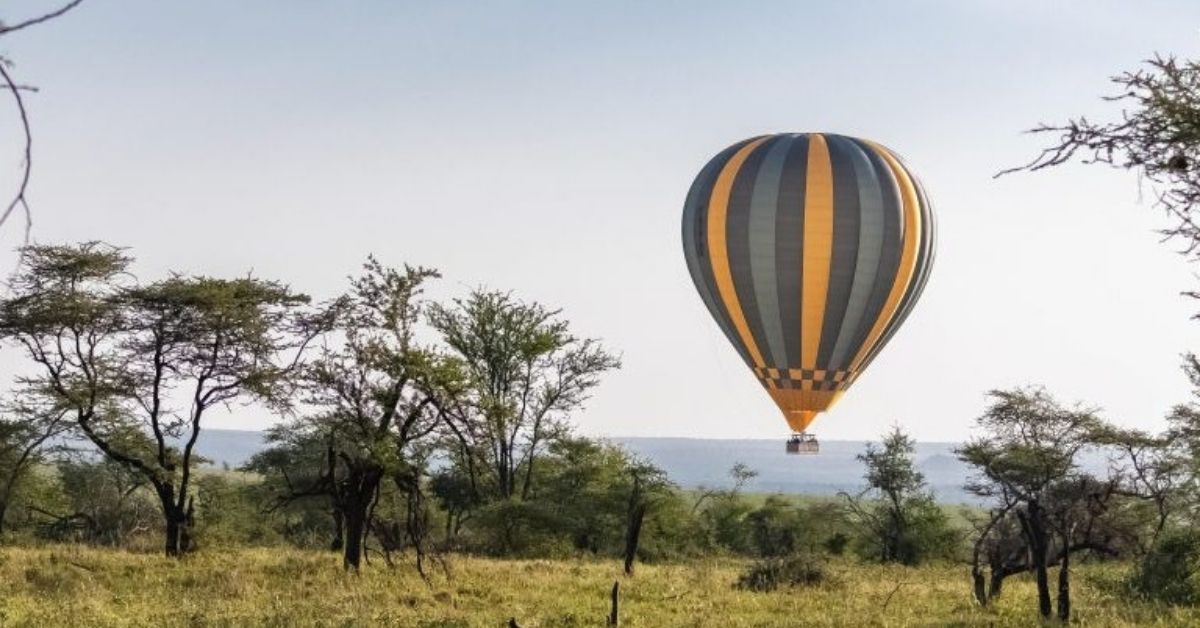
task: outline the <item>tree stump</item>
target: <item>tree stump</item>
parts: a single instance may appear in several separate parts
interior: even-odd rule
[[[619,626],[619,580],[614,582],[611,592],[611,612],[607,619],[607,626]]]

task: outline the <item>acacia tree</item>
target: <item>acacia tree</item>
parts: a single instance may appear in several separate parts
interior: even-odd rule
[[[1125,72],[1111,78],[1116,94],[1103,99],[1122,107],[1114,120],[1098,122],[1081,117],[1058,124],[1043,124],[1031,129],[1031,133],[1055,138],[1038,156],[1025,165],[1001,172],[1037,171],[1058,166],[1074,160],[1087,164],[1100,164],[1136,172],[1153,186],[1157,205],[1175,220],[1165,231],[1165,235],[1183,240],[1186,254],[1195,259],[1200,258],[1200,227],[1195,219],[1200,203],[1200,61],[1180,60],[1172,56],[1155,56],[1138,69]]]
[[[264,508],[266,513],[274,513],[286,509],[296,509],[312,502],[321,502],[329,516],[329,550],[342,553],[344,546],[344,517],[331,477],[337,465],[336,455],[326,434],[314,430],[297,430],[290,422],[273,426],[265,435],[268,447],[256,453],[242,466],[241,470],[257,474],[263,478],[260,488],[270,501]]]
[[[593,339],[579,339],[571,335],[568,322],[559,317],[559,312],[535,303],[525,303],[504,292],[476,290],[467,299],[456,299],[451,306],[432,305],[428,320],[465,369],[467,388],[455,403],[444,408],[447,428],[459,446],[458,459],[466,465],[474,491],[487,490],[498,499],[527,499],[532,492],[536,465],[548,442],[566,434],[566,418],[584,404],[603,373],[619,367],[621,362]]]
[[[315,357],[305,366],[303,384],[309,413],[291,423],[289,429],[310,439],[323,439],[327,446],[322,468],[308,485],[293,486],[285,499],[309,495],[327,496],[343,526],[343,564],[347,570],[358,571],[374,505],[378,501],[382,483],[388,479],[410,498],[420,490],[421,466],[413,448],[433,431],[440,421],[439,408],[450,405],[460,385],[457,364],[415,341],[414,334],[423,306],[421,295],[424,282],[439,275],[433,270],[406,266],[402,271],[382,266],[376,259],[369,258],[361,275],[351,280],[350,291],[327,306],[326,316],[330,326]]]
[[[192,470],[198,460],[195,451],[204,418],[214,406],[254,400],[275,404],[285,402],[287,378],[316,327],[301,307],[309,300],[280,284],[248,277],[233,280],[177,276],[149,284],[138,284],[128,272],[133,258],[111,245],[94,242],[77,245],[29,246],[22,251],[26,262],[12,280],[13,296],[0,302],[0,336],[23,348],[35,369],[20,379],[27,393],[69,414],[75,430],[108,458],[145,477],[159,500],[165,523],[165,554],[176,557],[189,550],[194,512],[191,489]]]
[[[0,410],[3,414],[0,418],[0,532],[4,532],[7,513],[20,492],[22,485],[36,466],[45,462],[47,450],[53,439],[64,434],[70,427],[69,422],[64,420],[66,412],[60,408],[14,400],[4,405]]]
[[[1174,413],[1167,419],[1174,426],[1161,434],[1151,434],[1139,429],[1126,429],[1103,425],[1092,434],[1092,444],[1109,451],[1109,477],[1113,492],[1118,496],[1134,498],[1139,507],[1150,507],[1152,522],[1143,533],[1132,535],[1130,541],[1137,546],[1138,554],[1144,554],[1154,546],[1188,499],[1188,457],[1184,440],[1180,437],[1179,428],[1184,426],[1181,415]]]
[[[975,423],[982,432],[955,451],[960,459],[975,468],[976,475],[964,486],[968,491],[993,503],[988,523],[982,525],[974,550],[973,575],[977,599],[982,603],[1000,592],[1000,583],[1009,575],[1032,570],[1035,574],[1040,615],[1048,618],[1052,612],[1048,565],[1059,562],[1058,616],[1065,620],[1070,616],[1069,559],[1073,552],[1093,551],[1116,555],[1120,539],[1103,515],[1108,512],[1116,483],[1113,479],[1099,480],[1079,470],[1079,453],[1094,442],[1093,435],[1104,426],[1092,409],[1062,406],[1042,389],[991,390],[991,404]],[[986,555],[992,569],[992,586],[988,592],[983,589],[983,572],[979,561]],[[1019,531],[1019,542],[1004,532]]]
[[[926,555],[935,551],[947,552],[954,542],[954,536],[943,513],[928,488],[923,475],[917,470],[913,458],[916,442],[895,425],[883,438],[879,447],[870,442],[857,459],[865,465],[867,486],[858,496],[843,494],[853,519],[864,532],[864,537],[880,561],[916,564]]]

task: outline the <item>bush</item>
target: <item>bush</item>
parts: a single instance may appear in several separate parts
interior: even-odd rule
[[[747,524],[747,517],[753,508],[740,494],[732,491],[727,491],[713,495],[704,508],[699,513],[701,520],[714,544],[719,547],[734,553],[749,554],[753,552],[753,541],[751,537],[751,529]]]
[[[744,520],[750,544],[748,550],[760,557],[784,557],[801,551],[812,552],[824,552],[839,555],[843,553],[851,538],[840,530],[851,526],[840,507],[832,502],[817,501],[806,505],[798,504],[784,496],[772,495],[767,498],[759,508],[749,513]]]
[[[735,586],[740,589],[762,592],[774,591],[782,586],[809,586],[818,584],[828,579],[827,563],[822,555],[811,552],[800,552],[789,556],[767,558],[753,562],[739,578]]]
[[[846,548],[850,541],[850,537],[842,532],[837,532],[825,540],[822,545],[827,552],[832,555],[839,556],[844,554]]]
[[[273,514],[264,514],[257,498],[255,481],[247,476],[214,471],[208,468],[195,477],[196,518],[195,541],[199,546],[250,545],[268,545],[281,542],[284,538],[276,529],[277,517]]]
[[[1197,573],[1200,568],[1200,531],[1184,530],[1167,534],[1144,556],[1131,576],[1130,587],[1136,592],[1148,598],[1171,604],[1190,605],[1200,602],[1200,583]]]
[[[772,495],[767,498],[762,506],[750,513],[746,518],[750,531],[749,535],[752,549],[759,557],[775,557],[791,555],[797,548],[798,538],[804,536],[807,531],[803,526],[800,509],[781,496]]]
[[[138,476],[117,463],[109,461],[81,461],[63,460],[56,466],[61,496],[53,505],[54,511],[44,513],[38,524],[37,535],[42,538],[59,542],[80,542],[129,547],[137,547],[161,534],[162,518],[157,500]]]
[[[902,504],[905,526],[897,531],[891,512],[893,507],[889,503],[879,502],[863,505],[864,510],[875,513],[873,517],[860,519],[859,529],[854,540],[854,550],[862,559],[883,562],[892,562],[912,566],[935,560],[955,560],[961,554],[963,545],[959,531],[954,528],[946,514],[929,494],[908,498]]]
[[[655,500],[643,524],[642,536],[637,555],[638,561],[650,563],[695,558],[710,553],[713,548],[700,519],[691,513],[689,503],[680,493],[671,492]]]
[[[467,530],[471,540],[468,544],[471,551],[497,556],[542,557],[561,554],[565,546],[569,547],[568,535],[554,525],[556,520],[545,504],[534,501],[525,501],[514,498],[494,501],[478,509]]]

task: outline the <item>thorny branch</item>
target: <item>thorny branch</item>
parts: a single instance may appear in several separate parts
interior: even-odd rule
[[[1124,105],[1118,121],[1094,122],[1083,116],[1057,125],[1041,124],[1027,132],[1037,135],[1057,136],[1056,140],[1028,163],[1001,171],[996,176],[1022,171],[1034,172],[1075,161],[1085,164],[1104,164],[1115,168],[1134,171],[1152,186],[1155,206],[1166,212],[1175,224],[1161,231],[1165,239],[1180,239],[1184,243],[1182,253],[1194,259],[1200,259],[1200,227],[1196,213],[1200,206],[1200,61],[1182,61],[1170,56],[1154,56],[1140,69],[1111,77],[1119,92],[1103,99]]]
[[[13,25],[6,25],[0,22],[0,35],[3,35],[20,30],[57,18],[78,6],[84,0],[72,0],[58,9],[34,18],[31,18]]]
[[[1,88],[11,93],[17,109],[24,140],[22,170],[16,192],[0,215],[0,228],[4,227],[14,212],[20,209],[25,221],[22,243],[28,245],[32,227],[32,215],[27,199],[28,189],[32,171],[32,135],[28,112],[22,95],[22,91],[37,92],[37,88],[17,83],[10,73],[12,62],[0,55],[0,76],[3,80]],[[63,15],[81,4],[83,0],[71,0],[70,2],[51,12],[10,25],[0,22],[0,36],[5,35],[52,20]],[[17,268],[24,260],[18,259]]]
[[[11,92],[18,111],[24,137],[23,169],[16,193],[0,216],[0,229],[6,224],[11,216],[18,208],[22,209],[25,219],[23,243],[28,245],[32,222],[31,212],[26,197],[32,170],[32,135],[27,111],[21,91],[21,87],[15,83],[8,70],[6,60],[0,58],[0,78],[3,78],[5,89]]]

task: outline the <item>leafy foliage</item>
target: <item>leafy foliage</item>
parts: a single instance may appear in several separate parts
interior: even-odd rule
[[[780,557],[765,558],[754,562],[740,575],[736,584],[737,588],[760,592],[770,592],[782,587],[808,586],[825,582],[829,576],[826,561],[818,554],[810,552],[802,552]]]
[[[258,399],[280,408],[288,404],[288,375],[311,336],[313,324],[301,310],[309,299],[278,283],[252,278],[227,279],[175,276],[142,285],[129,273],[133,259],[114,246],[90,242],[76,245],[32,245],[22,249],[26,263],[12,279],[12,295],[0,302],[0,338],[22,349],[35,371],[18,379],[21,394],[55,414],[70,417],[75,435],[88,441],[105,457],[140,475],[154,488],[164,519],[165,553],[176,556],[189,550],[194,510],[190,484],[203,417],[214,406]],[[183,438],[182,448],[170,440]]]
[[[1096,163],[1136,172],[1155,186],[1157,204],[1175,220],[1175,224],[1164,231],[1167,236],[1182,239],[1187,254],[1194,258],[1200,255],[1200,228],[1194,218],[1200,203],[1200,62],[1156,55],[1140,68],[1111,77],[1117,93],[1104,99],[1122,106],[1121,114],[1114,120],[1097,123],[1082,116],[1058,125],[1039,125],[1030,132],[1040,135],[1057,136],[1056,140],[1028,164],[1004,172],[1022,170],[1037,171],[1077,160],[1086,164]]]
[[[913,565],[932,558],[949,558],[954,556],[959,540],[942,509],[938,506],[921,473],[917,471],[913,458],[916,442],[897,426],[883,436],[880,447],[870,443],[858,459],[864,464],[867,487],[864,492],[855,497],[844,494],[853,522],[860,531],[856,545],[860,554],[869,559]]]
[[[445,407],[448,430],[461,448],[457,459],[478,490],[500,499],[527,498],[531,492],[538,459],[550,442],[565,434],[567,416],[582,406],[605,372],[618,368],[621,362],[596,340],[575,338],[559,313],[540,304],[523,302],[504,292],[477,290],[465,299],[454,300],[452,307],[433,303],[427,317],[466,373],[466,388]]]
[[[1164,536],[1140,561],[1130,578],[1130,585],[1133,590],[1149,598],[1172,604],[1185,605],[1194,605],[1200,602],[1200,531],[1185,529]]]

